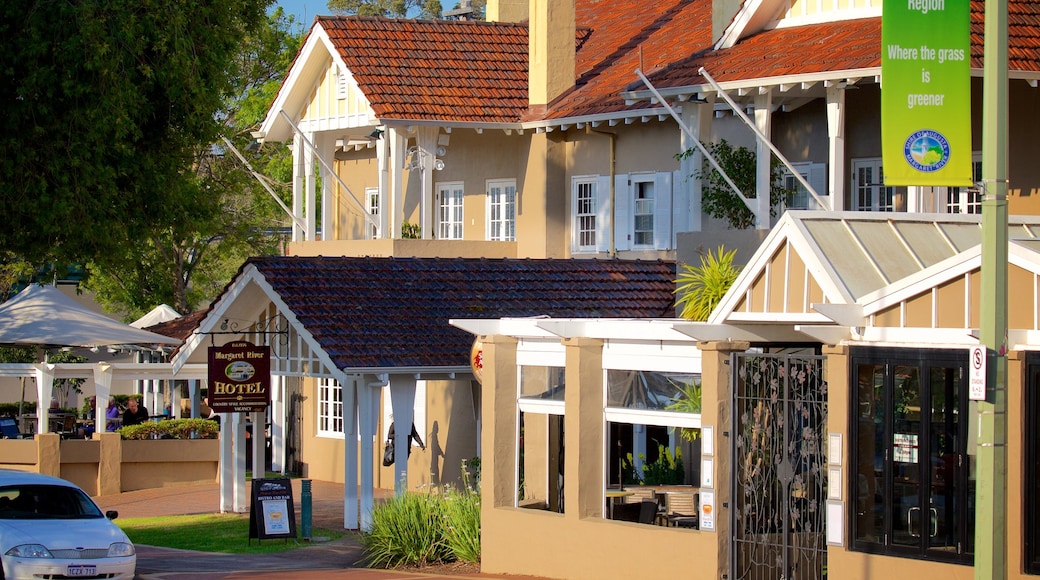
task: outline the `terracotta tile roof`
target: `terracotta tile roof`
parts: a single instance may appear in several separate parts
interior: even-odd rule
[[[638,80],[635,71],[639,69],[647,73],[667,66],[711,45],[711,0],[663,0],[659,2],[639,2],[631,0],[621,0],[616,2],[580,1],[576,8],[576,19],[578,30],[578,50],[576,54],[576,87],[553,102],[545,118],[560,118],[608,113],[628,109],[646,109],[646,102],[627,107],[619,94],[626,85]]]
[[[179,339],[183,341],[189,337],[201,322],[209,310],[205,308],[169,321],[163,322],[144,329],[168,337]]]
[[[646,108],[646,101],[627,106],[619,95],[624,90],[643,90],[634,70],[641,68],[658,88],[705,84],[696,71],[703,65],[718,81],[760,79],[788,75],[880,67],[880,18],[859,19],[774,29],[749,36],[730,49],[711,51],[711,0],[614,1],[576,0],[576,85],[544,110],[527,109],[528,35],[527,24],[406,20],[354,17],[318,17],[315,21],[325,29],[381,118],[478,122],[513,122],[586,116]],[[1009,0],[1009,68],[1020,71],[1040,71],[1040,3],[1030,0]],[[971,0],[972,67],[982,67],[984,1]]]
[[[731,48],[718,51],[706,50],[693,54],[688,58],[648,77],[657,88],[699,85],[705,82],[697,72],[702,66],[719,82],[802,74],[881,67],[881,17],[824,23],[765,31],[744,39]],[[1009,70],[1040,71],[1040,3],[1023,0],[1009,0]],[[981,68],[983,64],[984,1],[972,0],[971,7],[972,68]],[[627,89],[638,90],[645,88],[641,83],[632,82]]]
[[[338,17],[318,16],[316,21],[325,31],[380,118],[482,122],[516,122],[527,109],[528,32],[527,25],[463,21],[437,21],[356,17]]]
[[[528,317],[532,316],[650,318],[674,316],[675,263],[659,261],[580,260],[305,257],[255,257],[242,268],[252,264],[340,368],[465,367],[474,336],[447,324],[453,318]]]

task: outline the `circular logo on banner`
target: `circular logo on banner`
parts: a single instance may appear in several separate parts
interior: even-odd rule
[[[255,373],[255,369],[253,365],[244,361],[236,361],[228,365],[225,370],[225,374],[229,379],[240,382],[245,381],[252,377]]]
[[[948,140],[939,132],[928,129],[924,129],[912,133],[906,140],[904,144],[904,156],[908,164],[918,171],[929,173],[937,171],[946,165],[950,157],[950,148]]]

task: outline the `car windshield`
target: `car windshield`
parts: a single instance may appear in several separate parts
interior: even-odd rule
[[[54,485],[27,485],[0,486],[0,519],[80,519],[105,517],[84,492],[76,488]]]

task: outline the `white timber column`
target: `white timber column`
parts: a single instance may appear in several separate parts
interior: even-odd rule
[[[321,179],[321,231],[320,240],[325,241],[338,239],[336,228],[338,217],[337,190],[339,186],[335,177],[325,168],[325,164],[321,163],[318,168]],[[322,133],[316,136],[315,144],[322,159],[332,168],[336,170],[335,151],[335,140],[329,137],[327,133]],[[316,234],[313,239],[319,239]]]
[[[45,363],[35,365],[35,375],[38,399],[37,408],[37,433],[49,433],[49,413],[50,401],[54,396],[53,382],[54,380],[53,365]]]
[[[285,460],[284,456],[285,448],[285,414],[286,410],[285,399],[285,376],[272,374],[271,379],[272,398],[271,403],[271,433],[272,455],[272,471],[283,474],[285,473]]]
[[[250,413],[252,426],[252,433],[247,445],[251,447],[252,457],[252,479],[263,479],[266,475],[266,434],[265,430],[266,422],[266,413],[262,411],[257,411]]]
[[[248,494],[246,486],[246,445],[245,440],[246,424],[244,413],[226,413],[232,415],[233,451],[233,493],[232,508],[235,513],[244,513],[248,511]]]
[[[233,428],[231,423],[234,413],[223,412],[218,415],[220,421],[219,444],[219,473],[220,513],[233,512],[234,500],[233,494],[234,482],[233,457]]]
[[[350,375],[340,381],[341,391],[344,443],[344,529],[358,530],[360,526],[358,470],[359,444],[365,443],[359,440],[358,409],[358,390],[362,379],[357,375]]]
[[[407,139],[407,133],[399,129],[391,127],[389,131],[389,146],[391,151],[390,168],[390,174],[391,180],[389,193],[386,195],[387,207],[380,210],[386,214],[387,229],[383,233],[384,239],[399,239],[401,235],[401,223],[403,222],[404,168]]]
[[[199,379],[192,379],[188,381],[189,405],[189,418],[199,418],[201,413],[200,402],[200,398]]]
[[[303,204],[304,218],[307,230],[306,235],[307,242],[317,240],[316,231],[317,224],[316,219],[316,183],[315,166],[316,164],[315,153],[313,149],[304,145],[304,153],[303,157],[304,165],[303,169],[304,177],[304,195]],[[307,141],[313,144],[315,141],[315,133],[310,132],[305,135]]]
[[[404,495],[408,488],[408,453],[410,449],[410,441],[409,437],[414,421],[415,394],[417,377],[413,375],[400,374],[394,375],[390,385],[391,411],[395,428],[394,452],[395,480],[394,484],[396,496]],[[427,437],[423,436],[424,443]]]
[[[436,158],[437,138],[439,131],[439,127],[430,127],[424,126],[417,129],[417,144],[419,149],[421,186],[420,215],[421,235],[423,239],[435,239],[434,228],[435,197],[433,173]]]
[[[292,146],[293,150],[292,207],[293,216],[298,219],[293,220],[292,231],[292,242],[298,242],[307,238],[307,233],[298,224],[304,219],[303,203],[305,187],[304,170],[305,164],[304,160],[306,146],[300,134],[294,133]]]
[[[703,188],[701,179],[691,177],[703,167],[704,157],[693,141],[710,142],[716,95],[712,93],[704,95],[704,102],[688,102],[683,104],[682,113],[682,120],[695,136],[691,138],[686,131],[680,131],[681,150],[694,149],[694,154],[680,161],[680,173],[683,179],[675,183],[675,187],[689,187],[688,231],[701,231],[703,227],[703,215],[702,204]]]
[[[771,140],[772,94],[771,90],[757,95],[754,100],[755,108],[755,124],[766,140],[760,139],[756,141],[756,156],[757,160],[756,169],[756,229],[767,230],[771,228],[770,208],[771,172],[772,153],[766,141]]]
[[[358,418],[361,436],[360,449],[361,478],[360,495],[360,528],[364,531],[370,531],[372,524],[372,514],[374,507],[374,474],[375,466],[374,443],[376,439],[376,428],[379,412],[380,390],[386,383],[385,379],[378,377],[366,375],[365,383],[357,388],[358,400]]]
[[[826,90],[826,103],[828,127],[828,186],[831,204],[830,210],[843,211],[845,207],[845,86],[829,86]]]
[[[391,160],[398,158],[390,156],[390,134],[384,126],[383,131],[383,138],[376,140],[375,144],[377,156],[378,172],[378,194],[379,214],[376,218],[379,224],[379,239],[389,239],[393,237],[391,228],[393,221],[392,217],[393,205],[390,200],[392,196],[390,191],[391,177]]]
[[[103,433],[107,432],[106,412],[111,394],[111,386],[113,378],[111,364],[100,362],[95,367],[93,374],[95,390],[95,413],[93,418],[95,427],[95,433]]]

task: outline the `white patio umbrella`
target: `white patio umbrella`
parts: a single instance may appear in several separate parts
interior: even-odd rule
[[[56,347],[99,347],[115,345],[138,345],[155,347],[161,345],[179,345],[180,340],[143,330],[118,322],[79,304],[52,286],[30,285],[13,298],[0,305],[0,345]],[[52,391],[52,376],[45,365],[36,364],[38,399],[37,412],[42,432],[46,429],[48,411],[46,405]],[[102,413],[108,398],[107,389],[99,389],[98,406]]]
[[[178,345],[181,341],[124,324],[80,305],[53,286],[31,285],[0,306],[0,345],[36,345],[54,347],[96,347],[114,345]]]
[[[161,323],[170,321],[181,317],[181,314],[167,304],[161,304],[150,311],[140,318],[130,323],[130,326],[141,329],[147,328]]]

